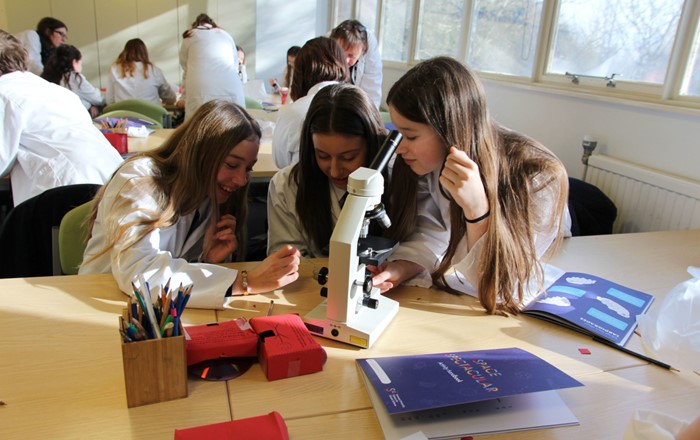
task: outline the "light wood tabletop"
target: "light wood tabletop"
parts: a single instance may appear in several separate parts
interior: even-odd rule
[[[579,333],[524,315],[507,317],[487,316],[474,297],[453,295],[434,289],[401,287],[387,294],[401,303],[398,315],[371,349],[361,349],[322,338],[317,338],[329,354],[323,372],[281,381],[267,382],[261,370],[252,370],[229,384],[230,401],[234,418],[248,417],[277,410],[284,416],[295,438],[314,439],[328,438],[321,426],[332,427],[334,438],[358,439],[357,432],[364,432],[361,438],[383,438],[355,364],[356,358],[512,347],[522,348],[535,354],[583,382],[585,387],[560,391],[561,396],[580,421],[580,426],[506,435],[505,438],[620,438],[635,409],[646,408],[668,413],[676,417],[690,419],[700,416],[700,404],[687,405],[688,398],[699,404],[700,376],[691,372],[675,373],[602,345]],[[689,265],[700,265],[700,230],[568,238],[551,263],[565,270],[591,273],[655,295],[656,299],[651,310],[660,306],[664,296],[673,286],[691,277],[686,270]],[[242,316],[251,317],[265,314],[269,300],[274,300],[274,313],[298,313],[302,316],[323,300],[319,295],[320,286],[312,278],[313,267],[323,265],[324,259],[302,263],[300,280],[276,292],[231,300],[228,310],[218,314],[221,320]],[[638,335],[634,335],[626,347],[647,354]],[[589,349],[590,354],[580,353],[579,348]]]
[[[580,426],[504,434],[500,438],[529,439],[567,439],[620,438],[636,409],[651,409],[687,420],[700,416],[700,376],[690,371],[672,372],[594,342],[581,334],[526,316],[487,316],[473,297],[452,295],[435,289],[400,287],[387,294],[401,303],[398,315],[370,349],[362,349],[317,337],[329,356],[322,372],[269,382],[257,364],[239,378],[226,382],[207,382],[190,378],[188,398],[127,409],[117,319],[126,304],[126,296],[120,292],[110,274],[0,280],[0,388],[0,434],[0,438],[129,438],[172,439],[174,429],[278,412],[285,418],[292,439],[381,439],[382,432],[356,366],[356,358],[504,347],[519,347],[534,353],[582,382],[586,386],[559,391],[561,397],[580,422]],[[591,273],[657,296],[652,311],[675,285],[691,277],[685,270],[689,265],[700,266],[700,230],[568,238],[551,262],[563,269]],[[302,263],[300,279],[285,288],[266,294],[232,298],[223,311],[187,309],[185,325],[265,315],[274,299],[273,314],[292,313],[304,314],[320,303],[319,286],[312,278],[313,268],[324,260]],[[645,353],[639,335],[634,335],[626,347]],[[252,268],[256,263],[234,263],[231,267]],[[588,348],[590,355],[581,354],[578,348]]]

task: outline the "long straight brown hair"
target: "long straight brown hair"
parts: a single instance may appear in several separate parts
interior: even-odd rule
[[[312,137],[314,133],[333,134],[361,137],[367,145],[366,158],[363,166],[368,166],[376,155],[386,136],[387,132],[377,108],[362,89],[352,85],[340,83],[324,87],[314,96],[304,122],[300,142],[300,160],[293,168],[289,178],[293,179],[298,187],[295,204],[296,211],[306,236],[319,249],[323,249],[328,245],[334,226],[332,217],[330,191],[328,178],[318,166]]]
[[[543,270],[536,257],[533,225],[542,219],[531,218],[534,209],[530,206],[531,196],[549,185],[556,185],[560,190],[550,221],[557,229],[561,227],[568,194],[568,178],[563,165],[548,149],[532,139],[504,128],[490,118],[482,85],[474,73],[460,62],[448,57],[437,57],[416,65],[393,85],[387,96],[387,104],[409,120],[431,126],[439,136],[446,147],[453,146],[465,151],[478,165],[490,207],[489,227],[484,237],[483,257],[479,260],[477,289],[480,302],[488,313],[517,313],[526,287],[533,276],[540,286],[543,282]],[[401,158],[397,156],[392,181],[392,218],[397,218],[395,213],[403,213],[403,222],[396,225],[395,235],[407,235],[414,229],[418,206],[415,197],[418,179]],[[456,251],[467,232],[462,210],[455,201],[450,200],[450,237],[445,256],[431,275],[435,285],[449,291],[444,274],[451,268]],[[441,187],[442,196],[450,198]],[[558,237],[553,249],[562,237]]]
[[[143,65],[143,71],[144,79],[147,79],[149,71],[152,66],[145,43],[140,38],[136,38],[127,41],[123,50],[116,59],[115,64],[119,69],[120,71],[121,78],[130,77],[134,76],[136,62],[141,62]]]

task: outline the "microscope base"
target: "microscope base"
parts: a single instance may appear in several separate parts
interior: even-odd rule
[[[326,314],[327,302],[323,302],[303,318],[306,326],[312,334],[363,348],[370,348],[396,315],[399,308],[398,302],[389,298],[382,296],[376,309],[364,307],[354,316],[350,322],[340,322],[328,319]]]

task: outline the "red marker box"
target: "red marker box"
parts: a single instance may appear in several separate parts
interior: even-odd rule
[[[258,355],[258,336],[253,330],[247,320],[241,318],[223,322],[200,325],[195,325],[184,327],[187,334],[185,344],[188,366],[207,360],[231,357],[254,357]]]
[[[258,359],[269,381],[314,373],[322,370],[327,356],[325,350],[316,341],[310,333],[299,316],[294,314],[284,314],[278,315],[252,318],[249,322],[259,337]]]

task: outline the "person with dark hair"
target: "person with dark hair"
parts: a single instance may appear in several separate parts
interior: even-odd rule
[[[299,143],[302,125],[313,96],[320,90],[329,85],[348,81],[348,69],[342,49],[335,40],[325,37],[317,37],[306,42],[297,55],[294,65],[294,78],[290,91],[290,96],[294,102],[280,108],[273,134],[272,145],[273,157],[278,168],[282,168],[297,161],[299,156]]]
[[[247,194],[251,170],[257,160],[261,131],[256,121],[239,105],[223,100],[211,100],[203,104],[159,149],[132,156],[117,170],[109,182],[97,193],[88,223],[91,232],[79,273],[112,273],[120,289],[128,295],[133,294],[132,282],[142,275],[151,286],[165,285],[169,279],[170,286],[193,284],[193,291],[188,307],[221,309],[229,296],[271,291],[296,280],[298,276],[299,252],[291,246],[284,247],[248,271],[240,271],[216,265],[233,259],[241,261],[245,256],[245,229],[247,214]]]
[[[340,83],[325,87],[315,94],[310,104],[303,126],[300,143],[299,162],[282,169],[273,176],[268,191],[268,254],[272,253],[284,245],[296,246],[306,257],[328,257],[328,246],[333,229],[341,210],[340,201],[345,194],[349,175],[359,167],[368,166],[376,155],[387,134],[387,130],[377,109],[364,91],[353,85]]]
[[[56,48],[67,41],[68,31],[67,26],[61,21],[52,17],[44,17],[38,22],[36,30],[26,30],[16,35],[17,38],[25,48],[28,54],[28,70],[37,75],[41,75],[45,65],[49,58]]]
[[[0,29],[0,131],[2,138],[0,142],[0,176],[10,175],[14,205],[18,204],[51,188],[82,183],[104,184],[123,160],[100,131],[96,128],[77,95],[62,87],[51,83],[28,71],[27,52],[16,38]]]
[[[180,64],[183,71],[183,93],[179,104],[185,108],[185,118],[189,118],[201,104],[213,99],[228,99],[244,107],[245,101],[243,85],[238,74],[239,60],[235,41],[229,33],[217,26],[213,19],[206,14],[199,14],[193,23],[191,28],[183,33],[183,39],[179,53]]]
[[[474,293],[489,314],[518,313],[520,307],[545,287],[545,269],[541,262],[542,257],[553,251],[562,238],[569,235],[570,221],[567,208],[568,178],[563,164],[552,152],[533,139],[502,126],[491,118],[482,86],[475,73],[458,61],[448,57],[437,57],[420,63],[411,69],[392,86],[387,97],[392,122],[404,136],[396,151],[397,156],[392,169],[389,215],[394,221],[387,236],[409,236],[390,257],[391,261],[374,271],[374,284],[384,292],[426,269],[434,285],[452,292]],[[459,275],[453,285],[446,275],[454,269]]]
[[[105,104],[100,90],[93,86],[82,73],[82,54],[75,46],[63,44],[59,46],[47,61],[43,72],[41,76],[48,81],[57,84],[70,90],[78,96],[85,107],[93,118],[99,115]]]
[[[376,38],[373,33],[357,20],[345,20],[330,32],[330,37],[336,40],[344,50],[349,69],[351,83],[359,86],[368,94],[375,104],[379,108],[382,96],[382,83],[383,69],[381,56]]]
[[[293,75],[294,65],[296,57],[301,49],[301,46],[292,46],[287,50],[286,59],[286,63],[285,68],[283,73],[283,77],[282,86],[287,87],[291,87]]]
[[[292,46],[287,50],[286,57],[286,62],[282,77],[282,86],[287,88],[291,87],[295,59],[297,55],[301,48],[300,46]],[[279,93],[279,88],[280,86],[277,80],[277,78],[269,79],[269,84],[272,86],[275,93]]]
[[[248,76],[245,61],[246,63],[246,55],[244,49],[240,45],[236,45],[239,62],[238,73],[241,80],[243,84],[248,83]]]
[[[110,68],[106,90],[106,103],[110,104],[128,99],[139,99],[149,101],[156,104],[174,104],[177,98],[176,92],[166,78],[161,69],[151,62],[146,45],[141,39],[137,38],[126,41],[124,48]]]

